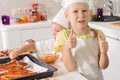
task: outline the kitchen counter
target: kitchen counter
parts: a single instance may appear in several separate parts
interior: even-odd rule
[[[62,63],[61,55],[59,55],[59,57],[54,63],[48,64],[50,65],[58,69],[57,70],[57,71],[54,72],[53,76],[47,78],[39,79],[42,80],[79,80],[77,79],[82,80],[89,80],[87,79],[82,75],[78,72],[76,71],[71,72],[67,71],[67,69],[65,67],[63,61]],[[32,53],[31,55],[37,58],[37,57],[36,53]]]
[[[1,32],[0,37],[0,42],[2,46],[0,46],[2,50],[3,49],[12,49],[17,48],[23,45],[25,40],[30,39],[32,39],[36,41],[45,40],[51,38],[52,36],[51,21],[49,20],[47,21],[43,21],[31,23],[17,24],[13,21],[10,22],[10,25],[3,25],[1,22],[0,25],[0,32],[1,30],[0,34]],[[43,35],[44,33],[44,37]]]
[[[0,30],[5,31],[18,30],[24,29],[28,29],[29,28],[30,29],[35,28],[39,28],[51,26],[51,21],[50,20],[46,21],[42,21],[38,22],[28,23],[18,24],[13,21],[15,20],[11,20],[10,23],[10,25],[3,25],[0,21]]]
[[[102,30],[106,36],[107,36],[118,39],[119,41],[120,39],[120,26],[113,26],[110,24],[114,22],[89,22],[90,27],[91,27]]]

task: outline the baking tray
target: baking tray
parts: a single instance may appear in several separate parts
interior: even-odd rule
[[[39,60],[31,55],[29,54],[24,54],[26,55],[21,55],[17,57],[17,60],[21,60],[22,59],[26,56],[33,62],[43,67],[47,68],[49,69],[45,72],[38,73],[33,75],[26,76],[18,78],[10,79],[13,80],[40,80],[40,79],[52,76],[57,69],[54,67],[48,64],[47,64],[44,62],[40,60]],[[11,61],[11,59],[9,58],[2,58],[4,59],[0,59],[0,64],[3,64]]]

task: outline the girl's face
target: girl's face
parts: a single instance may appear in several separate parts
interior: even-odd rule
[[[52,23],[52,32],[55,39],[57,35],[58,33],[59,32],[63,30],[63,29],[67,29],[63,27],[63,26],[56,23]]]
[[[65,13],[65,15],[67,19],[70,23],[71,27],[72,27],[78,30],[81,28],[87,27],[88,23],[89,20],[91,15],[90,14],[89,5],[86,3],[76,2],[78,3],[72,3],[67,9]]]

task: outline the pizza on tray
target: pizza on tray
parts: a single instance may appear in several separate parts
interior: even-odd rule
[[[38,73],[36,72],[34,72],[29,70],[25,70],[24,68],[30,66],[28,64],[24,62],[18,61],[19,66],[17,68],[17,64],[16,61],[12,61],[10,62],[5,64],[1,64],[0,67],[0,80],[9,80],[13,78],[15,78],[27,76],[34,74]]]
[[[35,74],[37,73],[29,70],[19,69],[17,69],[17,68],[13,70],[8,72],[9,73],[3,74],[4,75],[0,76],[0,80],[9,80],[13,78],[17,78],[31,75]]]

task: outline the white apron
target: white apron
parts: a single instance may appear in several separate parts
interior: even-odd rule
[[[77,38],[77,43],[76,48],[73,48],[72,51],[74,57],[77,64],[77,68],[79,72],[85,76],[88,80],[103,80],[102,72],[98,65],[98,49],[99,51],[98,47],[98,43],[97,39],[92,38],[84,39],[86,40],[79,38]]]

